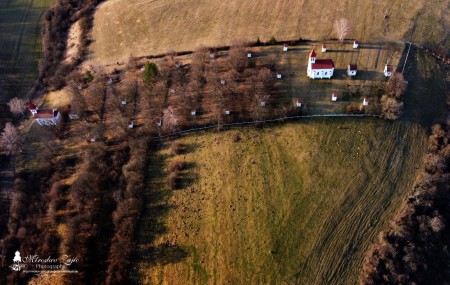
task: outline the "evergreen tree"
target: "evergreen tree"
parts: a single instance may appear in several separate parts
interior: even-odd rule
[[[148,84],[152,84],[155,83],[157,72],[158,74],[158,70],[156,64],[152,62],[146,62],[144,66],[143,79],[144,83]]]

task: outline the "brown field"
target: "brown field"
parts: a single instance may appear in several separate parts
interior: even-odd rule
[[[363,41],[410,40],[418,42],[449,44],[447,31],[450,21],[450,16],[446,12],[450,4],[450,0],[430,1],[423,0],[415,1],[366,0],[324,1],[303,0],[299,1],[289,0],[273,2],[268,0],[250,1],[235,0],[225,1],[185,0],[137,0],[133,1],[123,0],[110,0],[101,5],[95,15],[91,60],[105,65],[118,61],[125,62],[130,54],[137,56],[164,53],[171,49],[178,51],[192,50],[201,45],[209,46],[230,44],[234,39],[253,41],[258,37],[265,42],[273,35],[279,40],[303,38],[317,40],[333,37],[333,21],[344,16],[352,23],[354,31],[350,37],[357,38]]]

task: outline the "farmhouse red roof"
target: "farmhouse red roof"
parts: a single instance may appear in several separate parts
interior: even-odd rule
[[[312,69],[327,69],[334,68],[334,61],[333,63],[332,59],[317,59],[311,66]]]
[[[316,54],[314,49],[312,49],[310,53],[309,57],[316,57]]]
[[[391,65],[386,65],[386,68],[388,72],[392,72],[393,69]]]
[[[35,104],[34,106],[34,104],[30,102],[29,105],[29,109],[31,110],[35,110],[37,108]]]
[[[58,111],[56,110],[40,110],[33,116],[36,118],[54,118],[58,115]]]
[[[349,64],[349,70],[350,70],[352,71],[357,70],[357,65],[355,64]]]

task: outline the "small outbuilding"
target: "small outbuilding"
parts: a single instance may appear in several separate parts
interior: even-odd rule
[[[260,104],[261,107],[265,107],[266,106],[266,102],[265,101],[261,101]]]
[[[288,51],[288,44],[284,44],[283,47],[283,51],[286,52]]]
[[[294,102],[297,104],[295,104],[297,108],[303,107],[302,106],[302,104],[300,99],[298,99]]]
[[[127,103],[127,99],[122,99],[121,102],[122,105],[126,105]]]
[[[363,101],[363,106],[368,106],[369,104],[369,102],[367,98],[364,98]]]
[[[327,50],[327,47],[324,43],[322,46],[322,50],[321,50],[324,54]]]
[[[220,81],[221,85],[225,85],[226,84],[226,80],[222,79]]]
[[[162,125],[162,119],[156,119],[155,122],[155,124],[159,127],[163,126]]]
[[[132,121],[130,121],[128,125],[128,128],[133,129],[134,127],[134,122]]]
[[[277,79],[281,79],[282,78],[282,74],[279,72],[277,72],[276,75]]]
[[[355,64],[350,64],[348,65],[347,74],[349,76],[356,76],[357,70],[357,65]]]
[[[354,40],[353,44],[353,48],[356,49],[359,47],[359,41],[358,40]]]
[[[215,59],[216,55],[214,52],[210,52],[209,54],[209,58],[211,59]]]
[[[334,92],[333,91],[331,98],[331,99],[333,102],[337,101],[337,94]]]
[[[194,116],[196,115],[196,110],[192,110],[194,111],[191,111],[191,115]]]
[[[247,55],[248,58],[251,58],[252,57],[252,53],[250,52],[248,52]]]
[[[230,115],[231,113],[231,111],[227,110],[226,110],[223,112],[227,115]]]
[[[384,70],[384,76],[386,77],[390,77],[392,76],[393,68],[391,65],[387,64],[386,63]]]

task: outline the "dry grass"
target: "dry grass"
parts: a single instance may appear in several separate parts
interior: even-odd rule
[[[298,1],[291,0],[274,2],[269,0],[249,1],[236,0],[226,1],[184,0],[135,1],[119,0],[110,0],[101,5],[96,13],[93,32],[92,61],[107,64],[126,61],[130,53],[136,56],[163,53],[170,49],[180,50],[191,50],[201,45],[209,46],[230,44],[234,39],[241,39],[255,41],[258,36],[265,42],[273,35],[278,39],[296,39],[300,37],[317,40],[333,37],[333,21],[344,16],[352,23],[354,32],[351,36],[366,41],[411,39],[417,41],[441,42],[448,37],[446,33],[450,17],[444,13],[450,0],[431,1],[390,1],[386,0],[376,1],[369,0],[321,1],[306,0]]]
[[[73,62],[76,58],[81,47],[81,40],[80,36],[82,32],[80,24],[80,21],[76,21],[71,27],[69,31],[67,42],[67,48],[65,57],[64,62],[69,64]]]
[[[45,102],[43,106],[43,108],[54,108],[58,109],[65,108],[72,102],[72,99],[69,93],[66,88],[57,91],[49,92],[45,97]]]
[[[218,134],[209,133],[190,136],[180,140],[187,148],[182,155],[170,156],[168,147],[159,151],[149,170],[152,176],[174,160],[184,160],[188,166],[181,174],[183,188],[168,193],[159,174],[148,187],[154,191],[148,197],[165,196],[161,205],[149,204],[152,209],[170,209],[166,218],[162,218],[155,224],[155,215],[148,213],[142,225],[139,237],[137,269],[140,284],[246,284],[271,283],[330,284],[354,284],[360,271],[365,251],[396,211],[412,184],[426,147],[424,130],[417,125],[406,123],[365,120],[349,120],[307,121],[269,128],[262,131],[251,129],[229,131]],[[165,251],[164,260],[173,260],[177,262],[163,262],[148,249],[168,246],[178,246],[187,253],[187,258],[173,258],[170,251]],[[148,244],[149,227],[158,227],[160,233],[152,243]],[[241,137],[241,142],[232,142],[237,133]]]

